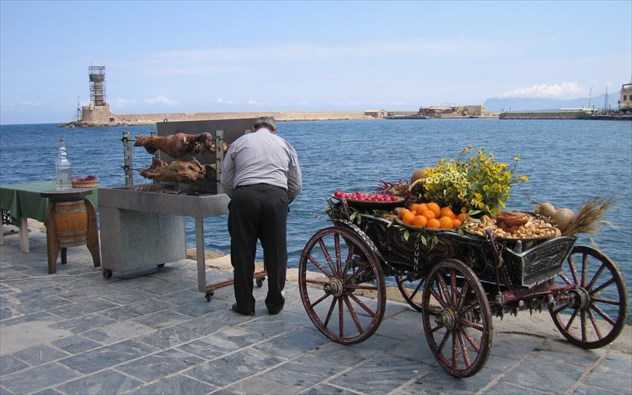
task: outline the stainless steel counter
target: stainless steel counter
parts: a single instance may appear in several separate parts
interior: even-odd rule
[[[197,264],[198,290],[205,293],[207,287],[206,280],[204,228],[203,221],[204,217],[224,215],[228,213],[228,205],[230,198],[224,194],[207,194],[191,195],[162,190],[157,186],[139,186],[129,189],[124,187],[118,188],[98,188],[103,269],[132,269],[163,264],[168,260],[183,259],[181,249],[185,237],[183,226],[180,221],[172,217],[193,217],[195,221],[196,255]],[[151,251],[143,255],[142,250],[145,246],[149,248],[156,243],[157,239],[161,239],[157,246],[156,255],[152,256]],[[125,261],[128,256],[135,256],[140,263],[132,263],[116,267],[117,262]],[[133,244],[122,238],[126,235],[133,236]],[[132,234],[125,228],[133,228]],[[136,249],[140,252],[133,254]]]

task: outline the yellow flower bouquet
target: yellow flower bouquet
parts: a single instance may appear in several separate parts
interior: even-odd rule
[[[528,180],[528,176],[514,173],[520,158],[516,156],[512,165],[496,161],[493,153],[485,153],[485,147],[481,147],[478,151],[472,151],[473,146],[467,146],[461,152],[459,156],[448,160],[444,159],[438,162],[436,166],[427,169],[423,178],[411,185],[411,191],[415,184],[420,184],[421,188],[420,197],[425,201],[435,201],[441,204],[463,212],[479,210],[496,216],[505,206],[510,196],[511,185],[516,182]]]

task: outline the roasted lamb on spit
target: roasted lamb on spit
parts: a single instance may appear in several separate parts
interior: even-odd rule
[[[166,136],[158,136],[154,135],[146,136],[136,136],[134,146],[143,146],[148,153],[152,154],[159,150],[175,159],[180,158],[188,154],[194,155],[209,151],[214,153],[215,149],[215,143],[212,133],[204,132],[199,134],[192,134],[178,133]]]
[[[192,183],[196,181],[205,179],[212,180],[216,177],[216,171],[213,165],[201,165],[195,158],[190,161],[179,161],[175,160],[169,163],[167,163],[157,158],[153,158],[151,167],[140,171],[140,175],[146,178],[161,182],[162,181],[173,182]]]

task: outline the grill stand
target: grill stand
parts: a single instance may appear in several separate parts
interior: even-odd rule
[[[198,290],[206,293],[206,278],[203,218],[227,214],[230,198],[224,194],[214,194],[201,196],[179,195],[157,192],[134,190],[123,188],[99,188],[99,207],[101,218],[101,226],[102,263],[104,270],[115,271],[127,271],[155,266],[186,257],[185,235],[182,217],[193,217],[195,221],[196,255],[198,283]]]
[[[103,274],[106,279],[111,277],[113,270],[121,271],[156,266],[160,267],[169,262],[186,258],[186,244],[183,217],[193,217],[195,221],[196,253],[198,290],[204,292],[208,302],[216,289],[232,285],[235,281],[229,280],[207,285],[206,280],[205,244],[203,218],[227,214],[230,198],[224,194],[221,185],[218,181],[224,158],[224,142],[229,143],[248,132],[255,119],[240,119],[236,120],[169,122],[157,124],[159,137],[179,132],[198,133],[210,130],[215,130],[215,151],[198,158],[201,163],[214,163],[217,174],[217,180],[197,190],[191,188],[192,194],[182,194],[179,188],[188,189],[192,186],[179,184],[175,186],[156,183],[134,187],[133,177],[132,154],[133,141],[128,132],[123,133],[125,186],[117,188],[99,188],[99,202]],[[266,271],[255,272],[256,285],[260,287],[266,276]],[[158,150],[155,156],[168,162],[173,160]]]

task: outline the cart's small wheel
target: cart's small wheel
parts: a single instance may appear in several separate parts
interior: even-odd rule
[[[162,268],[166,265],[163,263],[161,264],[156,265],[158,268]]]
[[[376,331],[384,315],[386,299],[386,291],[380,262],[376,255],[358,234],[348,228],[333,226],[319,231],[310,238],[302,252],[299,263],[299,289],[304,307],[310,319],[325,336],[339,344],[352,344],[364,341]]]
[[[424,280],[419,275],[415,275],[408,273],[410,274],[398,274],[395,276],[395,280],[400,291],[403,297],[411,307],[420,312],[422,311],[421,298]]]
[[[426,279],[422,295],[423,319],[424,331],[429,347],[442,368],[455,377],[468,377],[477,373],[485,364],[489,356],[492,340],[492,318],[487,296],[475,273],[463,263],[454,259],[447,259],[434,266]]]
[[[103,269],[102,272],[102,276],[103,274],[104,279],[108,280],[112,278],[113,272],[111,270],[107,269]]]
[[[557,328],[566,339],[573,344],[586,349],[592,349],[604,346],[615,340],[625,326],[627,311],[627,295],[624,280],[618,268],[607,256],[595,249],[585,246],[574,246],[564,265],[564,271],[555,280],[553,292],[555,303],[549,306],[549,311]]]
[[[214,294],[214,292],[208,292],[205,294],[205,298],[208,304],[211,301],[212,297]]]
[[[256,281],[256,286],[260,288],[263,284],[263,280],[265,279],[261,278],[257,278]]]

